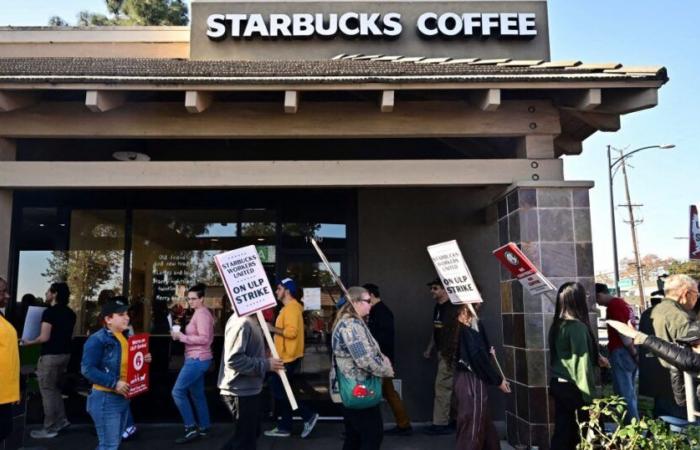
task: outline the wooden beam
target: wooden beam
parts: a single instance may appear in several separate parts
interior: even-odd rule
[[[142,162],[92,161],[68,162],[63,161],[29,162],[0,162],[0,190],[12,188],[79,188],[83,189],[102,188],[161,188],[182,189],[182,179],[187,179],[187,185],[196,188],[255,187],[291,187],[295,186],[316,187],[419,186],[449,186],[508,185],[521,180],[563,180],[563,165],[561,159],[539,160],[537,167],[532,167],[532,161],[524,159],[470,159],[466,160],[374,160],[288,161],[157,161]],[[206,173],[205,177],[192,177],[191,173]]]
[[[597,112],[582,112],[570,110],[569,113],[574,117],[588,125],[600,131],[618,131],[620,128],[620,117],[616,114],[609,114]]]
[[[393,112],[394,108],[395,92],[394,90],[384,90],[381,94],[380,107],[380,111],[384,113]]]
[[[185,100],[185,107],[188,113],[201,113],[209,108],[213,100],[213,93],[208,91],[186,91]]]
[[[293,91],[287,90],[289,91],[285,91],[284,102],[284,112],[287,114],[296,114],[298,110],[299,95],[298,91]]]
[[[555,154],[556,158],[562,155],[577,155],[582,153],[582,141],[565,134],[563,134],[554,139]]]
[[[28,107],[37,103],[38,99],[38,95],[36,93],[24,91],[12,91],[4,90],[0,92],[0,112],[8,112]]]
[[[4,114],[0,123],[0,136],[11,138],[51,137],[63,138],[311,138],[456,137],[516,137],[531,134],[561,134],[559,111],[548,101],[504,101],[498,110],[487,114],[463,101],[424,101],[404,102],[391,114],[382,114],[374,101],[359,102],[310,102],[296,114],[280,114],[279,106],[273,102],[248,103],[230,102],[214,102],[205,114],[188,114],[179,102],[129,102],[108,114],[91,114],[81,103],[63,102],[41,102],[29,111],[20,110]]]
[[[555,157],[554,148],[554,135],[528,135],[519,139],[518,147],[516,153],[520,158],[535,159],[550,159]]]
[[[483,90],[475,90],[470,92],[469,95],[470,103],[484,111],[494,111],[498,109],[501,103],[501,93],[500,89],[487,89]]]
[[[125,103],[125,93],[121,91],[112,91],[93,90],[89,91],[86,91],[86,95],[85,106],[92,112],[104,112],[115,109],[121,106]]]
[[[658,104],[658,91],[655,89],[620,89],[618,90],[605,90],[603,96],[603,104],[595,111],[617,114],[625,114],[654,107]]]
[[[557,103],[563,106],[575,109],[581,111],[590,111],[595,109],[601,105],[602,101],[602,90],[597,88],[595,89],[577,90],[562,93]]]

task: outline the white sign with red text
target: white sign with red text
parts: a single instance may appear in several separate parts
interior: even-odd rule
[[[436,270],[449,296],[450,300],[453,304],[480,303],[483,301],[461,252],[456,240],[454,240],[428,246],[427,248]]]

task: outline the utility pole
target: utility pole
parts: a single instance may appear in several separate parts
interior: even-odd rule
[[[622,157],[622,151],[620,151],[621,158],[621,163],[624,180],[627,204],[626,205],[629,213],[633,247],[637,272],[637,277],[639,289],[639,293],[641,310],[645,310],[646,306],[644,295],[641,259],[640,258],[638,243],[636,228],[637,222],[634,216],[634,206],[631,201],[627,175],[625,158]]]

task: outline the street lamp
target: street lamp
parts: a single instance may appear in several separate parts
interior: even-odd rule
[[[664,144],[641,147],[624,154],[622,150],[617,150],[620,156],[613,161],[611,155],[611,151],[612,147],[608,144],[607,148],[609,183],[610,209],[612,230],[614,269],[614,286],[616,295],[620,297],[619,278],[619,270],[616,231],[613,186],[613,170],[619,163],[622,167],[623,173],[625,180],[625,184],[627,203],[629,210],[632,232],[633,246],[637,268],[637,274],[640,296],[640,302],[643,309],[645,307],[642,283],[641,266],[637,242],[635,218],[630,198],[626,169],[625,160],[634,154],[644,150],[652,149],[656,148],[661,149],[671,149],[676,146],[672,144]]]

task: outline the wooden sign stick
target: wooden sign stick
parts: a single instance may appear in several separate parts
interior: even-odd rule
[[[277,351],[266,321],[261,311],[257,311],[256,314],[269,348],[273,357],[279,359],[279,355]],[[276,372],[279,376],[282,382],[290,404],[293,411],[298,409],[298,406],[285,370],[282,369]]]

